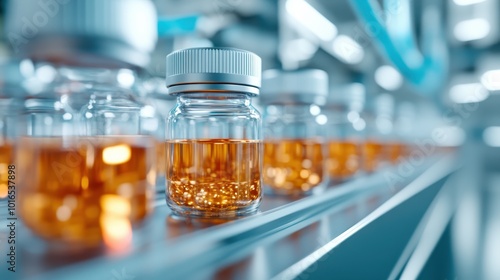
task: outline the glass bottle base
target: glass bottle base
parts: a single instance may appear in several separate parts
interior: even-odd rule
[[[260,205],[261,199],[257,200],[251,204],[241,208],[232,210],[204,210],[194,209],[189,207],[181,206],[173,203],[167,199],[167,203],[168,207],[172,210],[173,214],[178,217],[199,218],[204,218],[233,219],[239,217],[249,216],[257,213],[259,205]]]

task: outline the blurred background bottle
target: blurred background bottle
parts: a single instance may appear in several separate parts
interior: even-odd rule
[[[396,164],[405,158],[409,157],[413,149],[414,141],[418,138],[417,129],[417,124],[418,122],[417,117],[416,106],[410,102],[405,102],[398,103],[395,116],[394,127],[394,139],[396,143],[394,143],[395,147],[393,147],[392,152],[390,156],[392,162]]]
[[[394,100],[392,96],[386,93],[377,95],[374,99],[372,107],[365,111],[365,115],[367,126],[367,137],[365,142],[363,154],[364,168],[366,172],[373,172],[391,163],[391,143],[394,132],[393,122],[394,106]]]
[[[168,115],[166,130],[166,170],[167,183],[166,194],[168,206],[179,216],[211,218],[231,218],[255,213],[261,201],[262,193],[261,181],[262,161],[262,123],[260,113],[251,105],[251,98],[258,95],[261,82],[261,58],[248,51],[229,48],[191,48],[177,51],[167,55],[167,83],[169,94],[177,97],[177,105]]]
[[[339,183],[358,175],[362,170],[363,144],[366,137],[365,133],[366,123],[362,116],[365,100],[365,89],[363,85],[359,83],[353,83],[342,86],[336,87],[330,92],[325,109],[328,118],[327,139],[328,155],[326,161],[328,173],[330,177],[331,183]]]
[[[259,102],[263,106],[264,114],[263,126],[264,130],[264,164],[263,173],[264,183],[272,193],[291,195],[310,193],[314,190],[321,190],[326,184],[329,178],[325,172],[325,131],[328,118],[323,113],[320,106],[325,104],[328,91],[328,77],[325,71],[315,69],[305,69],[294,71],[268,70],[263,73],[262,95]]]
[[[29,40],[20,41],[13,45],[18,55],[32,59],[35,63],[35,78],[27,81],[29,94],[23,101],[24,132],[18,141],[22,147],[16,150],[19,173],[31,176],[19,176],[18,213],[28,228],[41,237],[59,244],[69,244],[79,247],[97,246],[103,242],[112,247],[124,247],[131,242],[133,224],[142,220],[151,212],[156,178],[155,135],[160,128],[160,121],[154,107],[143,102],[146,93],[141,89],[142,68],[149,64],[149,55],[156,43],[156,10],[150,1],[134,0],[86,1],[84,6],[78,1],[41,3],[49,6],[50,17],[43,25],[26,21],[39,11],[38,2],[29,0],[10,1],[10,12],[7,19],[7,30],[13,34],[24,34],[30,32]]]
[[[23,84],[24,80],[33,74],[33,66],[30,60],[26,60],[22,61],[18,60],[8,60],[0,63],[0,202],[2,207],[8,199],[8,193],[9,185],[15,186],[15,174],[9,174],[9,166],[15,165],[14,156],[14,152],[16,143],[16,139],[20,132],[20,128],[23,124],[19,122],[22,105],[22,101],[26,94]],[[3,214],[7,213],[7,209],[1,213]]]
[[[151,135],[155,135],[156,140],[156,168],[157,172],[156,191],[159,195],[165,193],[166,179],[166,168],[165,164],[166,160],[165,139],[165,123],[170,111],[176,106],[176,97],[168,94],[168,90],[166,86],[164,77],[160,77],[149,75],[142,80],[142,88],[145,93],[146,99],[145,101],[153,107],[156,113],[157,118],[153,122],[158,122],[158,125],[151,125],[152,131]]]

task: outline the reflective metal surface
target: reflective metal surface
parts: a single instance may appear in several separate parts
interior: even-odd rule
[[[350,258],[358,259],[371,257],[388,262],[398,260],[395,253],[392,258],[387,257],[390,250],[378,239],[386,235],[386,242],[395,243],[399,235],[401,243],[409,236],[426,207],[430,202],[440,187],[438,182],[453,170],[454,163],[448,159],[432,159],[404,176],[404,181],[394,185],[389,179],[391,175],[400,174],[400,167],[386,169],[376,174],[360,178],[344,184],[328,188],[323,194],[300,198],[293,201],[279,197],[265,197],[259,214],[234,221],[214,220],[185,220],[172,216],[162,196],[158,197],[154,214],[143,225],[137,225],[133,232],[133,243],[128,247],[115,251],[103,248],[98,250],[69,252],[67,248],[60,248],[41,242],[24,228],[17,229],[21,247],[18,252],[24,269],[17,274],[22,278],[45,279],[65,279],[70,272],[73,279],[87,279],[91,276],[97,279],[113,278],[113,273],[119,272],[143,279],[220,279],[266,279],[270,278],[289,279],[312,271],[308,267],[312,264],[322,267],[321,258],[339,256],[338,262],[324,262],[329,267],[344,264]],[[394,217],[401,219],[401,227],[393,228]],[[382,249],[386,257],[376,258]],[[361,242],[357,236],[366,236]],[[348,250],[338,255],[339,250]],[[392,266],[385,266],[389,271]],[[354,242],[357,248],[352,248]]]

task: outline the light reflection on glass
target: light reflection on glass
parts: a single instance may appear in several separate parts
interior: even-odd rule
[[[104,195],[100,200],[102,209],[102,213],[100,219],[103,241],[106,246],[112,251],[121,251],[126,250],[131,243],[132,239],[132,227],[129,218],[131,211],[131,207],[130,202],[126,199],[116,195]]]
[[[107,147],[104,149],[102,154],[103,162],[110,165],[116,165],[124,163],[129,161],[131,157],[131,151],[130,146],[123,144]]]

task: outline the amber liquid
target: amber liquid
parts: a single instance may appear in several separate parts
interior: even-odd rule
[[[0,198],[6,198],[8,193],[8,176],[9,178],[8,170],[8,166],[14,164],[13,159],[13,146],[9,142],[5,142],[0,138]]]
[[[172,140],[166,142],[166,154],[167,200],[168,204],[177,214],[190,216],[213,217],[229,217],[254,212],[257,208],[261,198],[261,142],[256,140],[204,139],[195,140]]]
[[[327,169],[330,177],[333,182],[343,181],[355,175],[361,168],[361,156],[362,152],[360,143],[349,141],[330,141],[328,144],[328,148]]]
[[[27,226],[38,235],[46,239],[81,245],[97,245],[103,241],[112,245],[131,237],[131,223],[142,220],[151,210],[154,179],[154,149],[150,138],[137,136],[124,138],[108,137],[63,139],[57,138],[21,138],[18,155],[19,171],[19,214]]]
[[[389,161],[393,164],[397,164],[398,163],[405,157],[407,153],[405,145],[401,143],[390,143],[386,145],[386,152],[388,156]]]
[[[322,141],[298,139],[282,139],[284,140],[266,141],[264,145],[264,161],[263,176],[265,185],[270,187],[275,193],[282,194],[289,194],[293,195],[310,192],[314,188],[320,186],[324,179],[324,166],[323,145]]]
[[[379,142],[371,140],[364,142],[363,149],[363,162],[364,170],[368,172],[373,172],[377,170],[377,169],[384,160],[384,149],[383,145]]]

